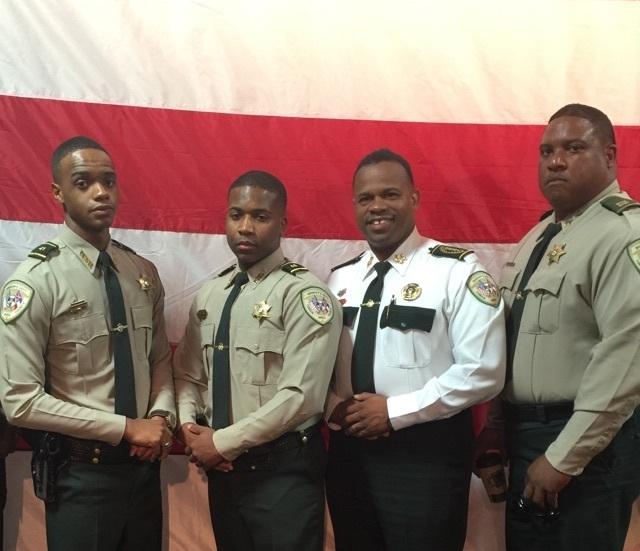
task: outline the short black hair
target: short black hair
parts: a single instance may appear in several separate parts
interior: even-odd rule
[[[609,118],[605,113],[594,107],[582,104],[574,103],[566,105],[558,110],[550,117],[549,122],[557,118],[566,116],[571,117],[578,117],[588,120],[593,126],[599,138],[605,145],[616,144],[616,140],[613,126]]]
[[[94,140],[85,136],[75,136],[61,143],[53,152],[51,160],[51,168],[54,181],[58,182],[60,161],[69,154],[82,149],[94,149],[101,150],[110,157],[109,153],[104,147]]]
[[[235,188],[247,186],[260,188],[273,193],[276,195],[278,204],[282,207],[283,211],[286,210],[287,202],[287,192],[282,182],[275,176],[265,171],[255,170],[251,170],[240,175],[229,187],[228,194]]]
[[[361,159],[354,172],[352,180],[352,186],[355,181],[355,177],[358,171],[363,167],[377,164],[383,162],[394,162],[400,164],[404,169],[412,185],[414,184],[412,171],[409,162],[399,154],[387,148],[382,148],[373,151]]]

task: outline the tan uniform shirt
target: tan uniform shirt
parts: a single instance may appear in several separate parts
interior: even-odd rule
[[[10,312],[11,306],[22,309],[18,316],[0,324],[0,396],[8,418],[18,426],[57,432],[81,438],[101,440],[116,445],[122,438],[127,418],[114,413],[114,369],[110,338],[109,316],[103,277],[96,265],[99,251],[64,225],[57,238],[51,241],[60,247],[45,260],[30,258],[23,262],[5,285],[3,295],[3,315]],[[124,300],[134,365],[138,417],[144,417],[153,410],[163,410],[173,414],[175,409],[169,347],[164,326],[164,290],[154,265],[136,254],[109,243],[107,250],[117,270]],[[33,291],[25,306],[25,293],[21,292],[17,303],[15,289]]]
[[[552,241],[526,288],[527,296],[519,332],[513,365],[513,378],[504,391],[509,402],[533,404],[573,401],[575,411],[556,441],[547,449],[546,456],[555,468],[570,475],[578,475],[594,456],[606,447],[640,401],[640,296],[637,291],[640,281],[640,208],[629,209],[620,215],[602,206],[601,199],[614,193],[622,197],[617,181],[613,183],[573,218],[562,222],[562,230]],[[549,217],[534,227],[517,246],[511,259],[503,268],[500,283],[507,305],[512,303],[523,270],[539,236],[553,219]]]
[[[279,267],[286,261],[280,249],[248,269],[249,280],[232,306],[230,328],[231,425],[216,431],[213,438],[217,449],[225,458],[232,460],[249,448],[273,440],[285,432],[308,427],[320,418],[335,359],[342,324],[341,309],[324,284],[308,272],[287,273]],[[212,416],[212,381],[213,343],[224,304],[231,290],[231,283],[238,270],[234,269],[209,282],[200,290],[192,306],[186,331],[174,357],[174,372],[179,419],[181,423],[194,422],[197,414],[204,413],[211,424]]]

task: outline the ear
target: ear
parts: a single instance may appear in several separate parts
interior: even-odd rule
[[[60,204],[64,205],[64,199],[62,195],[62,191],[60,187],[56,182],[52,182],[51,187],[52,193],[54,197]]]
[[[417,208],[420,198],[420,192],[418,188],[414,186],[413,190],[411,194],[412,202],[414,208]]]
[[[605,154],[607,161],[607,167],[610,168],[614,167],[616,163],[617,151],[617,146],[614,144],[609,144],[605,149]]]
[[[280,221],[281,231],[281,235],[284,235],[286,231],[288,223],[288,220],[286,216],[283,216]]]

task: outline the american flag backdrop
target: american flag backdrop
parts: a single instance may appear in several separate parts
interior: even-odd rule
[[[257,0],[1,0],[0,5],[0,282],[4,281],[32,248],[55,235],[63,214],[50,193],[50,152],[64,139],[80,133],[94,138],[108,148],[118,171],[122,197],[113,236],[156,264],[165,284],[169,339],[178,342],[186,321],[187,310],[199,286],[234,261],[223,234],[227,187],[236,176],[250,168],[271,171],[286,184],[289,194],[289,228],[284,244],[285,254],[325,279],[331,267],[364,250],[353,219],[350,191],[352,170],[363,155],[383,145],[403,154],[412,165],[421,196],[418,226],[423,235],[473,248],[494,275],[509,249],[548,207],[537,189],[537,144],[546,120],[558,107],[573,102],[592,104],[606,112],[617,127],[621,187],[640,198],[640,1],[507,1]],[[201,481],[178,458],[171,458],[164,475],[169,550],[212,547]],[[22,522],[16,530],[7,526],[7,549],[41,549],[41,510],[31,499],[23,456],[17,453],[10,463],[10,490],[21,494],[8,513]],[[473,501],[467,550],[502,551],[500,511],[485,503],[480,489]]]

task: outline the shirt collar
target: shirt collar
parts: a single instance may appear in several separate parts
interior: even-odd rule
[[[589,208],[598,203],[605,197],[612,194],[621,192],[619,183],[616,179],[608,186],[597,195],[579,209],[570,217],[560,222],[564,230],[568,227],[580,216],[586,212]],[[556,214],[554,213],[554,220],[557,221]]]
[[[257,285],[261,281],[270,273],[285,262],[285,257],[280,247],[277,250],[250,267],[247,271],[249,277],[249,281]],[[225,288],[231,285],[236,275],[240,270],[237,265],[230,275],[229,279]]]
[[[391,264],[392,268],[399,272],[402,276],[405,274],[422,240],[422,238],[418,232],[415,225],[411,233],[386,260]],[[363,256],[360,262],[365,266],[362,276],[362,280],[366,279],[373,270],[373,267],[379,260],[370,248]]]
[[[76,256],[84,267],[92,274],[96,273],[98,257],[100,251],[73,231],[64,223],[58,237]],[[113,248],[109,242],[108,249],[112,250]]]

